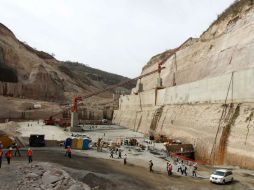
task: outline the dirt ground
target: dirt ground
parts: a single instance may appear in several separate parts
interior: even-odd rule
[[[125,189],[140,190],[145,189],[152,190],[164,190],[168,189],[176,190],[185,189],[192,190],[201,189],[208,190],[213,189],[224,190],[237,189],[245,190],[254,188],[254,175],[253,171],[242,170],[239,168],[233,168],[235,176],[235,180],[232,184],[222,185],[211,184],[208,179],[210,174],[214,168],[203,168],[199,165],[198,174],[199,178],[187,177],[183,177],[176,173],[175,167],[173,171],[174,175],[169,178],[166,174],[166,161],[159,156],[155,155],[148,151],[138,152],[134,149],[122,146],[122,151],[128,155],[128,163],[125,167],[122,160],[117,158],[109,159],[109,150],[105,149],[101,152],[97,152],[95,147],[87,151],[79,150],[74,150],[74,157],[70,160],[64,156],[64,149],[59,147],[55,147],[33,148],[34,152],[34,162],[38,167],[42,167],[43,163],[50,164],[57,169],[65,171],[73,180],[87,184],[93,189],[105,190],[118,189]],[[5,159],[3,161],[3,166],[0,170],[0,189],[26,189],[30,182],[25,182],[26,188],[19,183],[25,179],[27,174],[22,173],[20,170],[30,171],[25,157],[14,158],[12,164],[8,166]],[[102,129],[91,130],[89,129],[81,134],[90,136],[95,143],[98,138],[102,138],[106,141],[114,141],[120,138],[133,137],[137,138],[141,141],[144,140],[143,134],[132,131],[128,129],[124,129],[118,126],[102,126]],[[25,137],[35,132],[44,133],[51,139],[54,133],[54,139],[56,139],[56,134],[60,135],[59,138],[65,139],[70,133],[63,134],[60,128],[53,126],[44,126],[35,122],[28,122],[34,124],[30,127],[27,127],[27,122],[19,123],[20,127],[5,126],[2,130],[13,132],[14,135],[20,134]],[[148,162],[151,158],[154,163],[154,173],[148,172]],[[31,189],[38,189],[32,178]],[[154,147],[159,150],[162,148],[159,143]],[[62,188],[51,188],[54,189],[70,189],[66,187]],[[42,179],[36,179],[39,183],[41,183]],[[31,170],[32,173],[38,173],[32,169]],[[50,188],[39,188],[48,190]]]
[[[175,176],[169,177],[166,175],[159,172],[152,173],[148,172],[147,168],[140,167],[129,164],[125,166],[120,162],[78,155],[74,154],[72,160],[64,156],[64,150],[59,148],[46,150],[44,149],[38,149],[34,150],[34,163],[39,162],[47,162],[51,163],[67,172],[71,177],[78,181],[88,184],[92,189],[115,190],[129,189],[134,190],[178,190],[182,189],[195,190],[240,190],[251,189],[237,180],[231,184],[225,185],[220,185],[212,184],[206,179],[195,178]],[[23,165],[28,165],[26,157],[14,158],[10,166],[8,166],[6,160],[3,160],[3,166],[0,170],[0,190],[11,189],[18,189],[18,182],[21,180],[22,176],[18,171],[17,167]]]

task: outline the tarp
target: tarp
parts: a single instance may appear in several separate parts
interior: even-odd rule
[[[15,141],[14,138],[6,134],[5,132],[1,131],[0,132],[0,141],[2,142],[3,146],[3,148],[7,148],[11,146]]]

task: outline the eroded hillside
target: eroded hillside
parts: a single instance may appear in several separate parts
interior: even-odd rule
[[[66,105],[70,105],[73,97],[78,95],[83,96],[92,93],[123,81],[128,80],[128,78],[118,75],[102,71],[98,69],[92,68],[77,62],[63,61],[56,60],[53,56],[45,52],[36,50],[35,48],[30,47],[27,43],[19,41],[12,32],[7,27],[0,23],[0,100],[2,107],[0,114],[0,121],[6,118],[17,119],[28,119],[47,118],[50,114],[58,112],[65,108]],[[80,118],[87,119],[100,119],[104,117],[106,108],[109,119],[118,99],[113,99],[113,93],[123,92],[128,93],[135,86],[135,82],[131,82],[126,85],[100,94],[85,101],[84,106],[80,107],[81,114]],[[43,108],[34,110],[33,105],[40,104]]]
[[[0,24],[0,73],[1,71],[0,80],[0,95],[22,98],[29,98],[41,100],[64,102],[69,99],[74,95],[80,94],[84,95],[95,91],[99,89],[103,89],[107,86],[115,84],[129,79],[118,75],[109,73],[83,65],[79,63],[67,62],[58,61],[51,55],[42,51],[39,51],[31,47],[25,43],[18,40],[10,30],[2,24]],[[104,97],[112,97],[112,92],[109,93],[105,93],[100,96]],[[127,90],[133,87],[133,83],[124,89]]]

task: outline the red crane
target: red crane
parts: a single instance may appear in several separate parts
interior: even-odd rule
[[[78,106],[83,104],[81,101],[91,97],[102,93],[124,85],[130,82],[135,80],[140,79],[147,76],[157,72],[162,72],[160,71],[166,68],[161,66],[163,64],[158,64],[158,69],[137,77],[129,80],[127,80],[115,85],[112,85],[104,89],[96,91],[82,97],[80,96],[75,96],[73,99],[73,103],[72,107],[71,107],[64,109],[61,111],[50,116],[49,119],[44,120],[44,123],[47,125],[57,125],[64,126],[68,125],[65,123],[68,123],[69,125],[70,122],[63,118],[60,118],[61,123],[57,121],[60,119],[54,119],[55,116],[62,114],[65,112],[70,110],[70,108],[72,112],[77,112]],[[62,122],[62,121],[66,120],[66,122]]]
[[[77,112],[78,110],[78,102],[81,101],[82,101],[82,97],[81,96],[77,96],[73,98],[73,102],[71,110],[73,112]]]

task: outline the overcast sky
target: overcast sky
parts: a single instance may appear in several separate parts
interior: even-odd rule
[[[189,37],[198,37],[217,17],[221,12],[231,4],[234,0],[40,0],[0,0],[0,22],[10,28],[21,41],[25,41],[31,46],[44,51],[55,54],[57,59],[62,60],[68,60],[81,62],[87,64],[92,67],[130,77],[134,77],[140,75],[141,69],[152,56],[171,48],[177,47]]]

